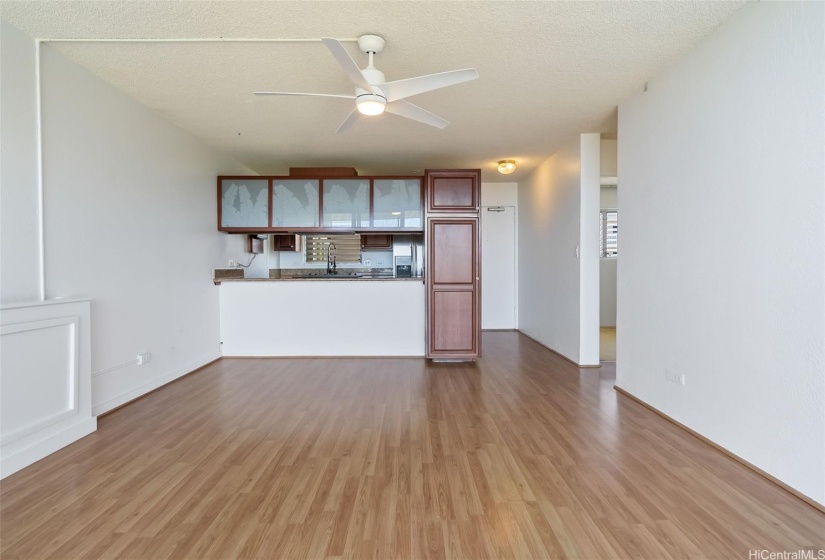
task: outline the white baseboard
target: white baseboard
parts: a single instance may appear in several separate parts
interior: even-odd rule
[[[102,414],[138,398],[147,393],[181,377],[214,361],[222,357],[219,352],[197,360],[196,360],[176,369],[169,373],[156,378],[144,384],[101,403],[93,404],[93,414],[96,416]]]
[[[555,354],[579,368],[599,368],[601,367],[600,363],[592,364],[581,364],[576,360],[552,348],[531,335],[520,329],[516,329],[516,331],[523,335]]]
[[[84,418],[54,434],[23,449],[18,450],[12,453],[4,452],[0,462],[0,478],[4,478],[40,460],[79,439],[95,431],[97,427],[97,418]]]

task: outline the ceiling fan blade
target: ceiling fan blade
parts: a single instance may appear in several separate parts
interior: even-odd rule
[[[323,94],[319,93],[309,93],[287,92],[265,92],[254,92],[254,95],[265,96],[273,95],[284,96],[302,96],[325,97],[342,98],[351,99],[355,99],[354,95]]]
[[[437,128],[442,129],[449,125],[448,121],[416,105],[404,100],[399,100],[386,104],[385,111],[391,113],[417,121]]]
[[[340,41],[332,38],[321,38],[324,43],[332,53],[344,71],[350,78],[355,85],[370,92],[374,92],[373,86],[369,84],[358,66],[348,53]]]
[[[458,84],[476,79],[480,76],[475,68],[457,70],[422,76],[380,84],[378,87],[380,88],[387,100],[391,102],[422,93]]]
[[[337,130],[336,133],[341,133],[345,132],[351,128],[354,123],[358,120],[360,113],[355,108],[342,123]]]

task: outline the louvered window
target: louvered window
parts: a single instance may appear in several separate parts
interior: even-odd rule
[[[618,251],[618,219],[616,210],[602,210],[600,213],[600,256],[604,258],[613,258],[617,257]]]
[[[361,263],[361,246],[360,235],[340,235],[321,234],[317,235],[305,235],[305,255],[307,263],[326,262],[328,254],[328,247],[330,243],[335,243],[331,253],[336,257],[337,264],[348,263]]]

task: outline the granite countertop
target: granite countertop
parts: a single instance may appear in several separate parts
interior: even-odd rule
[[[423,277],[396,278],[392,274],[391,269],[351,269],[339,270],[340,277],[332,278],[322,276],[314,277],[303,277],[308,274],[322,274],[326,271],[315,268],[311,269],[270,269],[268,278],[244,278],[244,270],[236,268],[228,269],[213,269],[213,281],[217,285],[223,282],[260,282],[283,281],[331,281],[335,282],[350,281],[416,281],[423,282]],[[359,276],[347,276],[354,272]]]

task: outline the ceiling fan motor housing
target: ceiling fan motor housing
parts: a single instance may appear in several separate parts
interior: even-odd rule
[[[361,88],[356,88],[356,107],[361,114],[372,116],[383,113],[387,102],[385,95],[377,85],[385,83],[384,73],[371,66],[361,71],[368,83],[373,86],[373,92],[367,91]]]
[[[386,82],[383,72],[371,66],[361,70],[361,71],[368,83],[373,86],[382,84]]]

